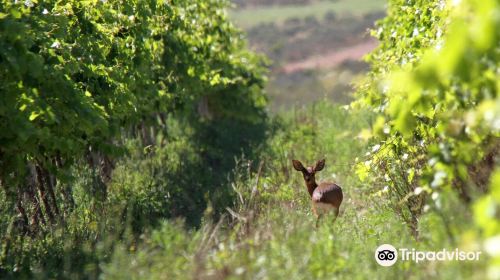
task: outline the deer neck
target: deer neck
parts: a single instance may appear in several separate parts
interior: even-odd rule
[[[307,183],[306,184],[308,191],[312,198],[312,196],[314,191],[317,187],[318,186],[316,182],[314,181],[310,183],[305,182]]]

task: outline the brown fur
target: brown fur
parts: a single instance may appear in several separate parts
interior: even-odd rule
[[[328,182],[322,182],[318,185],[315,179],[315,173],[324,169],[325,161],[323,160],[318,161],[314,167],[309,167],[305,168],[299,160],[293,160],[293,167],[298,171],[302,172],[306,185],[308,191],[311,197],[313,212],[318,217],[318,221],[322,214],[323,213],[319,213],[318,208],[323,208],[327,205],[330,205],[332,210],[335,212],[335,220],[339,213],[339,209],[343,199],[343,193],[341,187],[334,183]]]

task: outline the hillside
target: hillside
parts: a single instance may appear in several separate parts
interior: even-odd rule
[[[270,79],[266,89],[271,99],[270,109],[274,112],[296,106],[306,105],[324,98],[343,105],[352,101],[353,82],[368,70],[368,66],[362,61],[362,57],[375,48],[376,43],[368,34],[375,21],[383,17],[385,1],[343,1],[311,1],[298,4],[268,1],[259,2],[259,5],[239,6],[230,12],[230,16],[235,20],[236,24],[246,30],[251,49],[264,54],[270,59]]]
[[[350,14],[358,16],[381,10],[386,2],[385,0],[352,0],[350,1],[342,0],[336,1],[287,1],[276,7],[276,1],[268,1],[256,7],[247,7],[239,9],[231,13],[231,17],[234,19],[236,24],[246,29],[253,27],[259,24],[270,23],[284,24],[286,20],[291,18],[304,19],[312,17],[319,18],[323,18],[331,13],[342,14]]]

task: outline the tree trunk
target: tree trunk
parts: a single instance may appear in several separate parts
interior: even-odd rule
[[[22,225],[21,226],[21,230],[24,236],[28,231],[28,218],[25,210],[22,204],[23,193],[20,191],[19,190],[16,205],[16,207],[19,212],[21,216]]]
[[[61,192],[63,196],[64,203],[65,213],[67,213],[71,212],[74,208],[75,204],[71,189],[67,184],[62,184],[60,187]],[[62,170],[64,167],[63,162],[60,156],[56,156],[55,159],[55,165],[58,169]],[[61,182],[58,183],[61,184]]]
[[[40,166],[36,165],[37,183],[38,188],[40,193],[41,199],[44,205],[45,211],[49,219],[52,224],[55,222],[55,217],[49,201],[47,195],[45,184],[43,177],[43,173]]]
[[[59,217],[60,212],[59,211],[57,204],[57,202],[54,189],[54,184],[55,178],[53,178],[46,169],[41,168],[41,171],[43,176],[43,180],[51,200],[51,206],[55,213],[56,217]]]

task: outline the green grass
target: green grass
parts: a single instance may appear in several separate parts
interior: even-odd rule
[[[179,222],[167,221],[149,236],[145,235],[139,246],[118,246],[114,252],[110,262],[102,265],[104,272],[103,279],[400,279],[485,279],[485,262],[426,262],[417,264],[413,262],[399,262],[388,268],[379,266],[374,259],[375,248],[388,242],[398,248],[414,248],[420,251],[435,251],[443,249],[467,248],[467,244],[459,240],[455,243],[447,237],[440,216],[435,212],[429,212],[420,219],[420,242],[415,241],[408,232],[408,228],[389,206],[383,194],[378,194],[377,187],[363,184],[347,164],[364,151],[366,143],[354,140],[355,134],[363,127],[368,116],[362,112],[347,111],[324,102],[297,111],[284,114],[284,127],[269,140],[269,149],[261,158],[264,164],[261,172],[249,169],[244,160],[236,169],[232,185],[238,194],[236,204],[232,208],[236,214],[226,216],[221,223],[207,219],[199,230],[185,230]],[[290,158],[299,158],[309,164],[315,159],[324,156],[328,159],[325,169],[318,174],[320,180],[334,180],[343,186],[344,200],[338,220],[334,224],[326,217],[316,230],[309,199],[301,175],[291,169]],[[468,227],[463,210],[450,196],[441,210],[457,219],[455,230],[462,232]]]
[[[363,158],[369,144],[357,138],[360,131],[368,126],[373,116],[366,111],[348,110],[325,100],[311,105],[281,113],[271,121],[273,130],[254,162],[240,157],[234,169],[227,178],[231,182],[220,185],[234,191],[234,203],[221,219],[212,219],[216,205],[210,204],[204,213],[200,227],[185,227],[187,222],[173,218],[157,219],[153,226],[148,226],[136,217],[153,219],[150,215],[164,208],[179,207],[162,203],[165,194],[159,186],[176,184],[168,180],[173,176],[156,170],[152,167],[173,168],[181,166],[175,156],[181,156],[186,162],[191,147],[177,140],[145,157],[133,154],[115,169],[113,181],[109,189],[110,200],[102,212],[96,203],[79,201],[80,209],[76,209],[65,226],[50,232],[42,239],[13,239],[15,252],[11,253],[17,266],[10,278],[21,279],[45,279],[49,278],[88,279],[354,279],[486,279],[486,259],[479,262],[398,262],[390,268],[381,267],[374,261],[374,250],[381,244],[389,243],[398,248],[414,248],[420,251],[461,248],[466,251],[472,250],[469,230],[471,225],[466,208],[451,192],[443,194],[439,209],[425,213],[419,220],[420,242],[413,239],[406,225],[392,209],[381,185],[366,184],[360,181],[352,165],[356,157]],[[330,217],[325,217],[317,229],[306,189],[301,174],[293,170],[290,163],[294,157],[309,165],[319,158],[327,158],[325,169],[317,174],[317,180],[335,181],[343,187],[344,198],[338,220],[333,224]],[[86,198],[85,180],[80,180],[75,187],[75,198]],[[446,214],[450,231],[456,238],[450,241],[440,213]],[[192,199],[194,191],[182,189],[188,199]],[[88,174],[74,174],[83,179],[92,177]],[[195,172],[202,174],[202,169],[196,167]],[[17,267],[25,268],[18,273]]]
[[[237,25],[243,28],[249,28],[262,23],[268,23],[270,22],[281,23],[290,18],[305,18],[309,16],[314,16],[318,18],[323,18],[325,14],[331,11],[335,12],[336,14],[349,13],[356,15],[361,15],[370,12],[383,10],[386,2],[386,0],[340,0],[335,2],[329,1],[323,1],[308,5],[298,5],[282,6],[262,7],[231,11],[230,16]]]
[[[311,214],[307,201],[303,201],[295,205],[275,204],[264,211],[257,220],[239,224],[233,228],[218,228],[211,224],[196,232],[187,232],[169,221],[153,233],[153,238],[138,249],[120,248],[115,251],[112,261],[104,266],[104,279],[223,279],[294,279],[485,279],[485,262],[460,262],[456,261],[438,262],[397,262],[393,267],[381,267],[374,260],[375,249],[381,244],[389,243],[398,248],[414,248],[420,251],[436,251],[445,248],[452,250],[456,247],[441,236],[437,226],[425,233],[425,242],[416,243],[409,235],[406,227],[391,210],[368,204],[362,207],[353,207],[352,200],[346,200],[343,212],[335,224],[324,222],[317,230],[314,226],[315,220]],[[432,214],[426,216],[421,222],[423,227],[430,227],[438,218]],[[352,199],[357,196],[352,189],[346,188]]]

